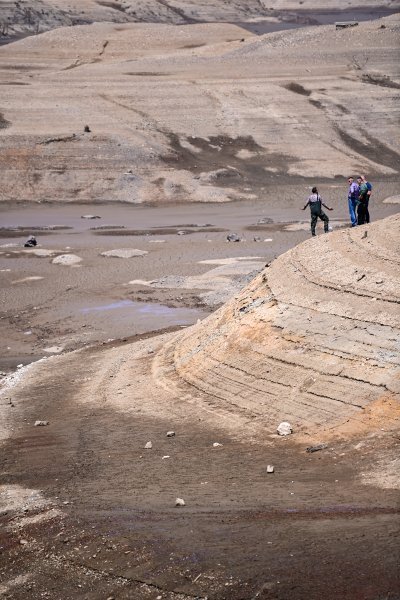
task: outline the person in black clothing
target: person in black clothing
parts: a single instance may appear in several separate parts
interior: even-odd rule
[[[304,210],[310,205],[311,217],[311,230],[312,236],[316,236],[315,230],[316,224],[319,217],[324,222],[324,231],[326,234],[329,230],[329,219],[327,215],[322,211],[322,206],[323,206],[330,211],[334,209],[330,207],[323,203],[321,196],[320,196],[316,187],[312,187],[312,194],[308,198],[306,205],[301,209]]]
[[[367,212],[369,221],[368,203],[369,199],[368,192],[368,187],[365,180],[360,176],[356,179],[359,186],[359,196],[357,210],[358,225],[363,225],[367,222]]]
[[[366,179],[365,175],[360,175],[362,183],[363,185],[364,183],[367,187],[367,191],[365,201],[365,221],[368,225],[370,223],[369,204],[370,197],[372,192],[372,186],[370,182]]]

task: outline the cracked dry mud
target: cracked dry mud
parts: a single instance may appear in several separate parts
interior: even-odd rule
[[[2,468],[6,485],[0,491],[5,509],[2,514],[3,590],[4,598],[122,598],[187,600],[191,598],[240,599],[360,599],[395,598],[399,590],[399,498],[398,457],[400,417],[398,355],[399,317],[399,260],[398,247],[399,215],[365,227],[341,231],[304,242],[267,266],[240,294],[202,322],[186,330],[131,342],[88,348],[35,363],[18,373],[3,392],[1,408],[7,432],[3,447]],[[295,433],[287,438],[276,436],[276,425],[283,420],[290,420]],[[36,418],[50,421],[47,427],[32,427]],[[306,447],[322,444],[320,452],[306,453]],[[176,497],[184,498],[186,506],[175,508]],[[267,464],[273,464],[276,472],[267,475]],[[151,439],[152,450],[143,449]]]

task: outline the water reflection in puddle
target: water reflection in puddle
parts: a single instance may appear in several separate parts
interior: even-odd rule
[[[88,315],[100,315],[106,311],[115,311],[119,314],[112,317],[119,320],[128,318],[133,322],[139,322],[142,320],[152,319],[152,327],[156,328],[160,326],[186,324],[192,324],[199,318],[204,317],[204,313],[196,309],[184,308],[175,308],[156,303],[144,303],[126,299],[107,304],[84,307],[79,309],[80,313]]]

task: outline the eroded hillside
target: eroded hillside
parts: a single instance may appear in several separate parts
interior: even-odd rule
[[[399,148],[397,135],[399,74],[398,67],[398,18],[394,16],[338,31],[332,26],[313,27],[258,36],[240,27],[227,24],[162,25],[158,24],[100,24],[61,28],[8,45],[0,48],[1,122],[1,165],[3,176],[1,200],[162,202],[169,201],[225,201],[234,199],[271,197],[280,191],[293,196],[299,183],[308,185],[318,180],[343,182],[348,173],[367,172],[374,181],[398,181]]]

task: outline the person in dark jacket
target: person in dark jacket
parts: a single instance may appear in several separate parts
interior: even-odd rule
[[[361,176],[357,178],[357,182],[359,186],[359,197],[358,201],[357,210],[358,225],[364,225],[367,221],[367,211],[369,220],[368,203],[369,199],[368,192],[368,187],[366,182]]]
[[[365,221],[368,225],[370,223],[369,206],[369,201],[371,196],[372,190],[372,184],[366,179],[365,175],[361,175],[361,180],[363,185],[364,184],[364,182],[367,187],[365,214]]]
[[[315,232],[316,224],[319,217],[324,222],[324,232],[328,234],[329,228],[329,219],[327,215],[323,212],[322,207],[323,206],[328,210],[334,210],[330,207],[323,203],[321,196],[320,196],[316,187],[312,187],[312,194],[308,198],[306,205],[301,209],[304,210],[310,205],[311,217],[311,232],[313,237],[317,234]]]

